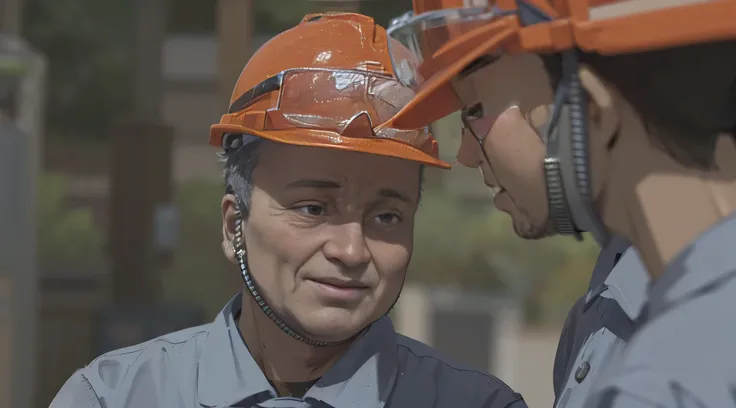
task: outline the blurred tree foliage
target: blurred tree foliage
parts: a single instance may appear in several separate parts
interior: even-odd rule
[[[355,1],[313,0],[255,0],[255,27],[257,32],[264,33],[277,33],[290,28],[297,24],[306,13],[321,12],[337,9],[334,4],[341,3],[359,3],[358,12],[372,17],[380,24],[386,27],[392,18],[412,9],[412,0],[359,0]],[[186,0],[192,2],[199,0]]]
[[[586,291],[588,279],[598,253],[598,245],[588,236],[582,244],[567,237],[554,237],[542,240],[528,241],[521,239],[514,233],[510,218],[506,214],[494,211],[492,205],[485,206],[469,205],[467,201],[440,191],[435,192],[429,191],[425,196],[417,217],[414,255],[408,279],[432,285],[452,286],[468,290],[489,292],[523,297],[527,306],[529,317],[536,320],[556,320],[564,317],[573,301]]]
[[[175,200],[180,212],[180,228],[179,247],[174,256],[173,265],[162,274],[163,287],[166,298],[175,301],[192,302],[203,307],[210,317],[214,317],[221,309],[230,297],[243,288],[238,268],[226,260],[222,251],[222,234],[220,204],[223,193],[223,185],[206,182],[190,182],[179,187]]]
[[[127,112],[131,95],[131,55],[133,2],[129,0],[108,0],[104,1],[90,0],[27,0],[24,15],[24,36],[35,49],[46,55],[49,63],[48,114],[49,132],[55,135],[72,135],[90,138],[104,138],[110,122],[119,114]]]
[[[67,195],[68,187],[68,181],[63,175],[55,174],[43,174],[39,182],[38,200],[39,208],[37,237],[38,241],[38,257],[42,265],[46,263],[52,263],[73,264],[99,262],[103,256],[103,237],[94,222],[91,209],[81,208],[70,210],[65,206],[64,200]]]
[[[56,137],[79,137],[89,139],[105,139],[111,123],[114,119],[129,112],[132,95],[132,49],[135,18],[135,2],[130,0],[26,0],[24,16],[23,35],[35,49],[46,55],[50,64],[48,98],[48,129]],[[254,0],[254,29],[259,33],[277,33],[294,26],[309,12],[330,10],[331,2],[307,0]],[[167,30],[173,34],[206,34],[215,32],[216,16],[216,0],[169,0],[168,6]],[[394,17],[411,8],[411,0],[366,0],[360,6],[360,12],[373,16],[380,23],[385,25]]]
[[[377,23],[387,28],[391,20],[408,11],[412,10],[412,0],[365,0],[360,7],[360,13],[373,17]]]

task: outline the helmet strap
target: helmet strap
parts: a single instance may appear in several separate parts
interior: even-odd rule
[[[246,288],[250,295],[263,313],[282,331],[291,337],[299,341],[312,346],[323,347],[328,347],[340,345],[351,339],[335,342],[327,342],[315,340],[298,333],[287,325],[274,311],[260,294],[257,288],[257,284],[250,273],[247,261],[247,253],[242,232],[242,220],[240,211],[238,209],[236,220],[236,233],[232,245],[239,268]]]
[[[545,139],[547,146],[547,154],[544,161],[544,168],[548,198],[549,214],[557,232],[562,235],[572,235],[578,240],[582,240],[581,231],[591,232],[599,244],[603,246],[611,239],[607,230],[593,208],[592,189],[588,151],[587,106],[586,98],[579,75],[579,61],[576,49],[562,54],[562,67],[563,77],[556,91],[552,114],[545,133]]]

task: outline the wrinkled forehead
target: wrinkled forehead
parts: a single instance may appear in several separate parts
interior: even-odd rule
[[[467,74],[456,77],[453,81],[453,86],[465,105],[469,106],[476,103],[482,103],[486,114],[498,114],[511,105],[516,105],[523,111],[532,109],[538,106],[551,104],[553,100],[552,80],[541,58],[532,54],[519,54],[517,55],[505,55],[493,62]]]
[[[300,187],[299,181],[307,180],[318,181],[327,181],[338,184],[343,190],[361,190],[363,195],[373,194],[382,189],[389,188],[411,194],[417,190],[421,164],[416,162],[385,156],[343,150],[336,148],[309,147],[277,143],[270,143],[265,145],[254,174],[254,185],[259,186],[270,185],[275,188],[283,189],[295,186]],[[320,187],[317,182],[313,187]]]

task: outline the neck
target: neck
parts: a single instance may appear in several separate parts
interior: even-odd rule
[[[260,309],[246,292],[243,296],[242,312],[238,324],[249,351],[268,379],[277,382],[289,383],[304,382],[319,378],[342,356],[349,346],[351,342],[331,347],[317,347],[308,345],[293,338],[279,329]]]
[[[656,279],[663,273],[667,265],[686,247],[713,226],[736,210],[736,144],[731,136],[721,138],[717,147],[716,170],[705,172],[685,167],[671,159],[668,155],[643,143],[630,149],[621,149],[621,158],[611,170],[616,176],[612,180],[613,190],[607,194],[611,201],[604,212],[604,221],[611,230],[628,238],[637,249],[652,278]]]

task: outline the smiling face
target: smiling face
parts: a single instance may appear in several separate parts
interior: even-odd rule
[[[414,219],[418,204],[420,181],[420,164],[388,157],[323,148],[302,147],[268,142],[259,153],[259,163],[254,172],[250,214],[242,225],[249,267],[262,295],[271,307],[289,326],[315,340],[338,341],[349,338],[388,312],[400,293],[412,252]],[[233,232],[236,217],[234,196],[226,196],[223,205],[224,222],[229,233]]]
[[[454,87],[467,107],[482,105],[482,116],[470,118],[468,122],[472,130],[464,129],[461,147],[458,153],[458,161],[465,166],[481,168],[485,183],[497,191],[494,202],[498,209],[509,214],[512,218],[515,231],[521,237],[527,239],[537,239],[553,234],[554,230],[549,220],[543,165],[546,147],[535,126],[545,123],[546,107],[552,100],[552,92],[546,71],[540,59],[532,54],[504,57],[464,78],[455,80]],[[481,140],[488,157],[486,161],[473,133]]]

